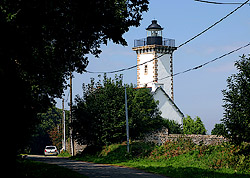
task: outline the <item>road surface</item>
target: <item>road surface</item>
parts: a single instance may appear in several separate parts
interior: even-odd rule
[[[120,167],[118,166],[113,166],[102,164],[97,164],[79,161],[70,160],[66,158],[62,158],[54,156],[47,156],[47,157],[40,155],[29,155],[28,158],[29,159],[36,161],[38,161],[50,164],[57,164],[55,165],[66,167],[80,173],[85,175],[91,178],[103,177],[108,178],[160,178],[164,178],[164,176],[154,174],[131,168]]]

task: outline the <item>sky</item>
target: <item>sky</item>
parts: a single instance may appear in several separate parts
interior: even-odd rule
[[[146,28],[150,25],[152,20],[156,19],[163,28],[163,38],[175,39],[176,47],[202,31],[235,9],[238,5],[219,5],[203,3],[192,0],[151,0],[149,4],[149,8],[148,12],[143,13],[143,19],[139,27],[131,27],[129,31],[123,35],[129,46],[116,45],[110,41],[107,46],[102,44],[101,48],[102,52],[99,58],[89,55],[89,64],[86,69],[89,71],[111,71],[136,65],[137,61],[137,55],[132,49],[135,39],[146,38]],[[234,62],[240,58],[244,54],[250,54],[250,46],[196,70],[183,74],[174,77],[174,100],[176,104],[185,115],[189,115],[193,118],[199,116],[203,122],[209,134],[216,123],[220,123],[220,121],[223,116],[223,96],[221,91],[227,88],[227,78],[238,71],[234,68]],[[180,72],[193,67],[197,66],[247,44],[250,42],[250,4],[244,6],[226,19],[208,31],[189,43],[176,50],[173,55],[174,73]],[[73,84],[73,98],[77,95],[82,96],[82,83],[89,84],[90,78],[94,78],[98,79],[97,74],[87,74],[89,73],[80,74],[74,73]],[[124,82],[136,84],[136,68],[120,73],[124,75]],[[245,2],[245,0],[220,0],[216,0],[219,2]],[[69,89],[65,91],[65,100],[69,103]],[[58,108],[62,108],[61,99],[56,99]],[[111,78],[115,75],[107,75]],[[67,103],[65,109],[69,108]]]

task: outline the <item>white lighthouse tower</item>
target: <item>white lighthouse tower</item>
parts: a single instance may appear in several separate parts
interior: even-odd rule
[[[157,20],[152,20],[152,24],[151,24],[146,28],[147,32],[147,38],[140,39],[134,41],[134,46],[133,50],[137,52],[137,87],[139,88],[144,87],[151,88],[151,90],[154,94],[154,98],[159,101],[159,108],[162,113],[162,117],[174,120],[181,125],[182,123],[183,114],[174,102],[173,81],[173,52],[177,49],[175,46],[175,40],[171,39],[163,38],[162,33],[163,28],[157,23]]]
[[[163,38],[162,33],[163,28],[158,24],[156,20],[152,20],[152,24],[151,24],[146,28],[147,32],[147,38],[135,40],[135,46],[133,49],[137,54],[137,87],[152,87],[152,91],[155,91],[158,86],[161,86],[164,90],[171,98],[173,100],[174,97],[173,92],[173,57],[172,57],[174,50],[176,50],[175,44],[175,40],[171,39]],[[145,63],[145,62],[152,60],[151,62]]]

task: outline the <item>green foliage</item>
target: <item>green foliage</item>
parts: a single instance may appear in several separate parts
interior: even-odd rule
[[[49,136],[51,140],[52,144],[53,145],[57,147],[58,151],[62,148],[62,137],[63,139],[62,129],[58,126],[56,127],[55,127],[49,130]]]
[[[94,79],[89,85],[83,85],[83,98],[77,97],[75,101],[77,103],[73,108],[73,115],[74,119],[73,124],[76,140],[82,144],[99,146],[108,145],[112,143],[118,143],[126,140],[126,127],[125,110],[124,87],[122,83],[121,77],[116,76],[115,79],[108,78],[104,75],[103,81],[94,82]],[[134,89],[132,85],[127,85],[128,109],[130,139],[141,138],[146,133],[156,129],[161,128],[163,124],[163,120],[158,109],[157,104],[154,100],[152,95],[149,90],[145,88],[139,89]]]
[[[53,128],[58,126],[61,123],[62,119],[62,110],[57,108],[53,106],[53,107],[50,108],[46,111],[48,112],[42,113],[38,113],[37,115],[38,119],[40,122],[39,126],[40,128],[41,129],[46,132],[51,129],[53,129]]]
[[[131,155],[130,155],[126,153],[127,148],[126,144],[111,144],[113,145],[105,146],[104,146],[102,150],[98,156],[97,160],[101,162],[105,161],[104,162],[108,160],[113,163],[115,163],[127,161],[130,159],[131,159]],[[108,162],[105,163],[108,163],[109,161]],[[106,159],[103,159],[104,158]]]
[[[131,26],[139,26],[142,17],[142,13],[148,10],[148,0],[92,0],[88,1],[68,0],[53,1],[49,0],[32,0],[28,1],[12,0],[0,0],[0,24],[1,30],[0,39],[0,79],[4,84],[3,91],[5,104],[3,110],[8,110],[10,104],[15,112],[7,114],[10,119],[15,125],[16,131],[19,134],[15,136],[16,148],[22,148],[33,131],[33,127],[37,124],[36,113],[44,112],[51,106],[55,97],[60,98],[66,85],[66,81],[69,77],[71,72],[76,71],[80,73],[84,71],[89,62],[87,55],[91,54],[97,57],[101,52],[100,48],[101,44],[107,44],[108,41],[112,41],[117,44],[128,45],[122,35],[128,31]]]
[[[186,118],[185,116],[183,119],[183,133],[186,134],[200,134],[205,135],[207,131],[205,128],[204,124],[203,123],[199,117],[198,116],[193,120],[188,114]]]
[[[192,140],[185,138],[181,138],[181,137],[176,140],[178,141],[168,141],[163,144],[164,145],[158,146],[150,153],[149,158],[153,159],[154,160],[168,159],[169,158],[175,157],[188,152],[194,147],[194,142],[193,144]]]
[[[227,79],[227,90],[222,91],[224,98],[223,97],[224,104],[223,106],[225,110],[224,115],[222,121],[226,128],[227,133],[225,136],[231,139],[233,143],[239,144],[244,141],[246,142],[250,142],[250,103],[250,57],[247,58],[244,54],[240,60],[235,62],[235,66],[239,72],[233,75]]]
[[[63,150],[63,151],[60,152],[62,153],[58,154],[58,157],[70,157],[72,155],[67,151]]]
[[[136,141],[132,143],[130,149],[130,153],[129,153],[132,157],[133,158],[144,158],[151,154],[151,153],[155,148],[155,144],[151,143],[137,141],[136,143]]]
[[[196,145],[189,139],[180,138],[175,141],[170,141],[160,146],[148,143],[138,142],[131,142],[131,151],[128,155],[126,151],[126,144],[113,144],[108,146],[104,146],[101,152],[99,152],[94,155],[82,155],[74,158],[74,159],[99,163],[104,163],[128,166],[146,170],[150,172],[158,173],[170,177],[219,177],[249,177],[250,173],[250,143],[245,143],[239,146],[226,143],[219,145]]]
[[[195,128],[194,127],[194,121],[188,114],[186,118],[185,116],[183,119],[183,130],[184,134],[193,134]]]
[[[158,104],[154,99],[152,94],[149,89],[146,88],[136,89],[131,85],[128,90],[127,95],[128,93],[128,109],[129,123],[131,139],[139,139],[143,137],[145,133],[156,130],[157,129],[162,128],[163,124],[163,120],[161,116],[160,117],[160,112],[158,108]],[[123,112],[124,114],[124,107],[122,107]]]
[[[113,144],[105,146],[103,146],[101,151],[98,151],[94,154],[84,154],[84,153],[75,157],[72,157],[72,159],[88,161],[98,163],[112,163],[112,164],[130,161],[130,160],[147,157],[155,147],[155,145],[151,143],[147,143],[135,141],[134,141],[130,143],[130,153],[127,153],[127,147],[126,142],[124,142],[120,144]]]
[[[55,107],[50,107],[47,112],[43,113],[38,113],[37,115],[37,119],[40,123],[36,125],[36,126],[30,140],[29,145],[29,153],[34,154],[43,154],[43,149],[48,145],[56,145],[59,150],[61,149],[62,137],[62,110]],[[69,127],[68,120],[68,116],[66,113],[66,138],[69,137],[69,133],[68,128]],[[68,113],[68,111],[65,112]]]
[[[211,135],[215,135],[219,136],[224,135],[225,136],[227,134],[225,126],[223,123],[219,123],[221,124],[215,124],[215,126],[211,132]]]
[[[183,133],[183,131],[181,127],[181,124],[178,124],[176,121],[167,119],[163,119],[163,126],[167,128],[168,128],[169,135],[170,134],[179,134]]]

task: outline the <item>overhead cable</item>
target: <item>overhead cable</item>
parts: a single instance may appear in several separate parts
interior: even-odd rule
[[[177,48],[179,48],[185,45],[193,40],[206,32],[224,20],[238,10],[250,1],[250,0],[247,0],[238,7],[222,18],[204,30],[188,40],[178,46]],[[150,60],[143,63],[134,65],[130,67],[120,69],[111,71],[91,71],[85,70],[85,72],[90,73],[108,73],[106,74],[116,73],[132,69],[145,64],[153,61],[156,59],[157,59],[163,56],[168,53],[162,53],[162,54]]]
[[[228,5],[235,5],[242,4],[244,3],[236,2],[219,2],[211,1],[197,0],[193,0],[196,1],[206,3],[214,4],[225,5],[225,4]],[[249,4],[248,2],[247,4]]]
[[[209,30],[224,20],[238,10],[250,1],[248,0],[246,1],[238,7],[222,18],[218,21],[213,24],[201,32],[185,42],[178,46],[178,48],[179,48],[193,40]]]
[[[168,53],[164,53],[148,61],[142,62],[144,63],[134,65],[130,67],[116,70],[110,71],[108,71],[104,72],[106,71],[98,72],[85,70],[85,72],[90,73],[107,73],[111,74],[112,73],[116,73],[132,69],[145,64],[149,62],[155,61],[154,60],[159,58],[165,55],[166,54]]]
[[[165,79],[170,77],[175,76],[189,72],[195,70],[199,69],[207,65],[220,59],[231,54],[240,50],[249,46],[250,46],[250,41],[249,43],[245,45],[231,51],[218,57],[204,63],[200,65],[196,66],[192,68],[190,68],[181,72],[175,73],[176,74],[166,76],[157,80],[157,81]],[[143,84],[147,84],[152,82],[154,81],[151,81],[149,82]]]

